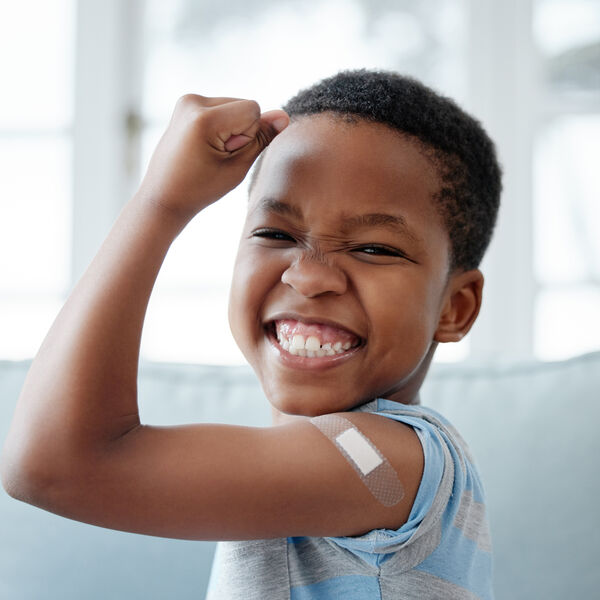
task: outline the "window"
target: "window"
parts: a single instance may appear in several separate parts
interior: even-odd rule
[[[471,334],[461,343],[442,345],[438,360],[488,360],[505,357],[553,360],[600,348],[600,230],[598,158],[600,154],[600,0],[426,0],[417,3],[380,0],[300,0],[216,3],[205,0],[134,0],[97,3],[71,0],[0,0],[0,67],[3,84],[0,115],[0,358],[31,358],[69,291],[93,256],[122,205],[133,192],[179,96],[186,92],[256,98],[265,109],[277,107],[302,87],[343,68],[370,67],[389,68],[412,74],[457,100],[480,119],[496,141],[505,172],[505,190],[498,229],[483,267],[486,281],[483,311]],[[160,274],[149,308],[142,345],[144,359],[231,364],[244,362],[228,332],[226,312],[229,278],[245,210],[246,190],[243,185],[195,219],[175,243]]]
[[[0,162],[2,173],[0,180],[0,357],[19,358],[31,357],[60,308],[69,284],[71,251],[71,209],[73,90],[74,3],[70,0],[24,0],[19,2],[0,2],[0,57],[2,80],[2,93],[0,97]]]
[[[141,120],[145,125],[142,135],[142,161],[145,165],[169,118],[177,97],[189,91],[209,96],[253,97],[266,109],[279,107],[301,88],[342,69],[359,66],[397,69],[411,73],[457,97],[465,94],[464,49],[460,32],[465,22],[462,2],[429,0],[416,6],[361,0],[319,0],[314,3],[266,0],[258,3],[237,3],[235,12],[226,4],[182,0],[168,3],[152,0],[145,2],[144,71]],[[147,358],[199,362],[240,363],[244,360],[228,332],[227,305],[229,282],[245,212],[246,188],[243,184],[225,199],[210,207],[183,232],[170,251],[156,286],[146,322],[142,350]],[[468,339],[463,344],[444,347],[449,358],[459,359],[466,354]]]
[[[535,302],[534,354],[543,359],[560,359],[585,351],[597,349],[600,345],[600,196],[600,175],[597,165],[600,152],[600,2],[587,0],[540,0],[535,4],[534,33],[540,55],[542,112],[535,141],[534,184],[534,264],[538,287]]]

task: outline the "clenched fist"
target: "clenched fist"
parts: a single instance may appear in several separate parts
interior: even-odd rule
[[[201,210],[227,193],[242,181],[253,162],[274,137],[288,125],[290,119],[283,110],[274,110],[261,114],[259,105],[254,101],[229,98],[211,98],[189,94],[179,99],[168,127],[154,153],[140,190],[146,198],[187,221]]]

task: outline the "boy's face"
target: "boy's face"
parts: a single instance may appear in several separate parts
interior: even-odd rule
[[[384,125],[363,122],[349,124],[323,114],[296,120],[274,140],[266,152],[250,198],[247,217],[234,272],[230,303],[230,323],[235,339],[260,378],[267,397],[276,409],[288,414],[311,415],[347,410],[377,396],[406,403],[413,402],[432,357],[438,323],[448,299],[449,238],[431,199],[440,187],[436,171],[414,144]]]

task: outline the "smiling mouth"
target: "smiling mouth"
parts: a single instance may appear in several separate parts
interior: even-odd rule
[[[320,323],[303,323],[299,321],[288,319],[281,319],[269,323],[268,328],[271,337],[275,339],[280,347],[290,355],[311,358],[334,357],[348,353],[362,344],[361,338],[344,329]]]

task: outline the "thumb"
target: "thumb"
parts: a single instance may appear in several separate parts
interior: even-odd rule
[[[286,112],[278,109],[279,110],[273,110],[266,112],[261,115],[261,121],[269,124],[276,131],[275,136],[282,131],[289,125],[290,119]]]
[[[256,143],[253,149],[258,154],[264,150],[276,136],[288,126],[290,119],[286,112],[278,109],[266,112],[261,115],[259,120],[248,130],[240,134],[230,136],[224,144],[227,151],[232,152],[250,144],[255,139]]]

